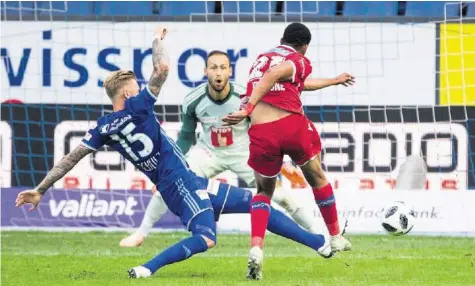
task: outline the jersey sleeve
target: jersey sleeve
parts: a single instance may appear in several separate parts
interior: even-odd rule
[[[184,154],[186,154],[194,143],[196,136],[195,137],[195,132],[197,125],[197,121],[196,117],[193,116],[186,113],[182,115],[182,127],[179,134],[177,142],[177,144],[180,148]]]
[[[206,92],[207,84],[208,83],[204,83],[199,86],[186,95],[182,107],[182,126],[177,140],[177,144],[185,155],[189,150],[196,142],[196,135],[195,133],[198,121],[199,121],[196,114],[196,107]]]
[[[157,97],[152,94],[149,89],[147,85],[137,96],[130,98],[126,100],[126,107],[137,113],[143,113],[148,114],[148,112],[153,110]]]
[[[106,140],[105,136],[101,134],[98,125],[94,128],[89,130],[83,138],[81,142],[81,144],[90,149],[95,151],[99,149],[106,143]]]
[[[294,68],[294,72],[292,78],[292,82],[296,82],[305,81],[305,80],[312,72],[312,67],[310,61],[305,57],[301,55],[292,55],[286,59],[291,62],[293,64]]]

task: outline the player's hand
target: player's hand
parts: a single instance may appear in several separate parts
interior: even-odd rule
[[[348,73],[342,73],[335,78],[337,86],[339,84],[346,86],[344,87],[347,87],[353,85],[355,82],[355,77]]]
[[[159,39],[164,40],[166,35],[168,31],[166,27],[162,26],[158,26],[155,31],[154,33],[154,37],[157,38],[161,38]]]
[[[235,125],[242,121],[243,120],[248,117],[248,112],[246,109],[242,109],[242,110],[237,111],[222,118],[222,121],[226,123],[224,124],[222,125],[224,126],[228,126]]]
[[[15,202],[17,208],[25,204],[32,204],[32,207],[28,211],[32,211],[36,209],[43,195],[35,189],[33,190],[27,190],[19,193]]]
[[[250,97],[250,96],[245,95],[241,95],[240,97],[241,101],[240,106],[240,110],[245,109],[246,106],[249,101]]]

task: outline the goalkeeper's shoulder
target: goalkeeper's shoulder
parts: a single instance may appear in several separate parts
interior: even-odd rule
[[[202,98],[202,97],[206,95],[207,89],[207,82],[201,84],[195,88],[185,96],[182,108],[183,108],[183,113],[187,113],[187,111],[197,104]]]
[[[246,93],[246,87],[242,85],[235,82],[230,82],[230,83],[232,87],[233,95],[240,97],[241,95]]]

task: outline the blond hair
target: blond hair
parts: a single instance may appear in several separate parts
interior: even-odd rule
[[[136,80],[136,76],[135,76],[134,72],[125,70],[116,70],[118,71],[111,72],[105,80],[103,85],[106,91],[106,92],[110,99],[114,99],[115,96],[119,89],[123,87],[129,80]]]

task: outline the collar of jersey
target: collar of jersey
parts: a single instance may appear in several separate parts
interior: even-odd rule
[[[207,84],[206,90],[206,94],[209,99],[214,103],[218,105],[221,105],[227,102],[232,96],[232,94],[234,90],[233,86],[230,81],[229,83],[230,85],[230,90],[228,94],[225,98],[224,100],[220,101],[215,100],[209,93],[209,84]]]
[[[292,47],[287,45],[279,45],[278,48],[280,47],[284,48],[288,50],[290,50],[294,52],[298,52]]]

